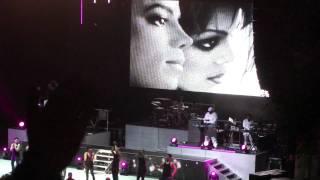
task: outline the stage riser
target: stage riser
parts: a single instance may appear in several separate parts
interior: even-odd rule
[[[99,132],[101,133],[97,133],[90,135],[86,135],[83,140],[82,144],[86,145],[95,146],[99,146],[106,147],[110,146],[110,132]]]
[[[261,167],[263,166],[260,164],[265,164],[264,158],[266,155],[265,153],[257,154],[245,154],[226,151],[222,151],[206,150],[193,148],[181,147],[174,147],[168,146],[167,148],[167,152],[171,154],[178,155],[189,156],[200,157],[210,159],[217,159],[224,164],[240,177],[244,180],[248,180],[249,178],[249,174],[253,174],[257,171],[257,167]]]
[[[182,130],[172,129],[160,128],[152,127],[140,126],[130,125],[126,125],[125,147],[127,149],[139,150],[154,151],[166,151],[172,137],[176,137],[177,138],[179,142],[186,141],[188,140],[188,131]]]

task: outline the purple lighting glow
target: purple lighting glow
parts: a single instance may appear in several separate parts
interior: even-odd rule
[[[4,146],[3,151],[6,152],[7,150],[6,146],[5,148]]]
[[[80,23],[82,26],[83,22],[83,0],[80,0]]]
[[[128,163],[124,160],[122,161],[120,161],[120,166],[122,170],[124,170],[128,168]]]
[[[77,161],[81,161],[83,159],[80,157],[81,156],[77,157]]]

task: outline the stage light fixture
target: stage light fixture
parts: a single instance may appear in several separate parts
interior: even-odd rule
[[[24,128],[25,124],[23,121],[20,121],[18,125],[19,125],[20,128]]]
[[[201,145],[201,149],[204,149],[211,150],[213,146],[211,139],[207,137],[205,137],[205,139],[203,143]]]
[[[211,171],[209,175],[209,180],[219,180],[219,176],[218,175],[215,171]]]
[[[5,146],[3,149],[3,152],[7,152],[7,148]]]
[[[246,145],[244,144],[242,145],[241,146],[241,150],[244,150],[242,151],[246,150]]]
[[[152,163],[149,167],[149,171],[151,172],[155,171],[155,167]]]
[[[76,158],[78,162],[82,160],[83,159],[79,156]]]
[[[126,163],[124,162],[121,163],[121,168],[125,168],[126,167]]]
[[[257,151],[257,148],[254,146],[252,146],[251,151]]]
[[[174,146],[177,147],[178,145],[178,141],[176,137],[172,137],[174,138],[171,138],[170,146]]]
[[[123,175],[127,175],[128,173],[128,166],[129,168],[127,161],[124,160],[120,162],[120,174]]]

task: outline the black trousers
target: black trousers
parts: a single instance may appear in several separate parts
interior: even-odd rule
[[[140,176],[141,178],[141,180],[145,180],[144,179],[145,175],[138,174],[137,176],[137,180],[140,180]]]
[[[118,180],[118,172],[116,172],[112,171],[112,174],[113,180]]]
[[[15,166],[14,164],[16,161],[16,167],[20,162],[20,157],[16,157],[18,156],[15,157],[11,157],[11,166],[13,171]]]
[[[86,167],[85,170],[86,176],[86,180],[90,179],[89,178],[88,175],[89,177],[89,170],[92,176],[92,179],[95,180],[94,172],[93,171],[93,167]]]

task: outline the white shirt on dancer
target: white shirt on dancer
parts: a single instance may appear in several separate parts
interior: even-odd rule
[[[251,121],[250,122],[247,118],[243,120],[243,128],[246,130],[251,130],[251,126],[252,122]]]
[[[217,119],[217,113],[215,112],[209,113],[211,112],[207,112],[204,117],[203,120],[204,118],[204,123],[207,124],[215,124],[215,123]]]

